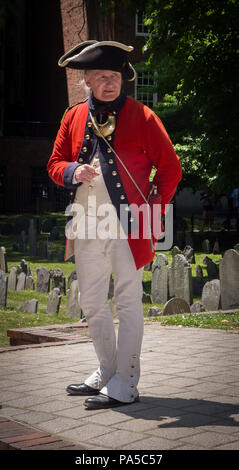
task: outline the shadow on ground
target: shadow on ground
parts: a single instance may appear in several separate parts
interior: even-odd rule
[[[138,419],[158,420],[159,422],[158,427],[163,428],[188,427],[196,427],[211,424],[220,426],[223,422],[223,426],[239,426],[239,404],[224,403],[213,401],[197,399],[186,399],[178,397],[170,398],[146,396],[142,396],[139,402],[128,405],[118,407],[113,409],[116,411]]]

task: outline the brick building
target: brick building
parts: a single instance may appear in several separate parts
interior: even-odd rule
[[[60,69],[57,64],[59,57],[74,45],[87,39],[108,40],[116,40],[135,47],[131,60],[134,65],[143,60],[142,47],[145,41],[145,33],[141,15],[132,15],[126,8],[118,5],[116,11],[103,16],[99,0],[13,0],[9,2],[5,0],[0,10],[0,163],[0,209],[2,213],[15,212],[54,210],[64,210],[67,196],[64,189],[56,187],[49,179],[46,167],[63,112],[68,105],[72,105],[84,98],[80,87],[81,71]],[[142,94],[142,85],[147,84],[148,76],[141,73],[137,76],[138,82],[127,85],[126,93],[147,102],[149,106],[153,104],[151,95],[147,93]],[[137,84],[139,90],[141,94],[137,94]]]

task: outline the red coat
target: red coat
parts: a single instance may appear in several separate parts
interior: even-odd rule
[[[111,144],[132,175],[146,198],[150,191],[149,178],[153,166],[157,169],[152,183],[157,186],[163,207],[171,201],[182,175],[181,166],[170,139],[162,123],[152,110],[134,99],[127,97],[126,101],[119,114],[116,127]],[[73,107],[65,114],[56,138],[52,154],[48,163],[48,170],[50,178],[57,184],[73,190],[72,177],[77,166],[89,162],[95,150],[93,144],[95,137],[91,140],[87,134],[91,130],[88,126],[89,118],[88,101]],[[115,180],[112,174],[117,173],[117,177],[122,184],[123,191],[122,198],[130,204],[135,203],[139,205],[143,204],[144,200],[133,184],[131,180],[120,163],[107,151],[107,147],[99,137],[102,171],[110,197],[116,208],[120,200],[114,184]],[[130,233],[128,239],[129,245],[134,258],[137,269],[152,261],[154,254],[151,249],[150,239],[134,239]],[[109,158],[114,160],[113,166],[109,164]],[[117,171],[111,172],[114,167]]]

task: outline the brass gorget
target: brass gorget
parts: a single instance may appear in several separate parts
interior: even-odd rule
[[[116,124],[116,120],[115,116],[109,114],[106,122],[102,124],[98,123],[97,119],[93,116],[91,116],[93,127],[92,126],[93,131],[97,137],[102,137],[102,134],[105,138],[106,137],[113,133],[115,129]]]

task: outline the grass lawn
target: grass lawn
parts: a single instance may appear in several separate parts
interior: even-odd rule
[[[66,316],[66,296],[62,294],[60,309],[57,315],[48,315],[45,313],[49,294],[41,293],[35,291],[24,290],[26,291],[8,291],[7,306],[5,309],[0,309],[0,346],[4,347],[9,345],[9,339],[6,333],[8,329],[38,326],[44,326],[52,324],[59,324],[75,322],[79,321],[79,319]],[[36,268],[44,266],[48,269],[60,268],[67,279],[71,272],[75,269],[75,265],[70,261],[61,263],[57,261],[57,250],[60,246],[64,246],[64,230],[65,218],[63,214],[49,214],[57,218],[57,224],[61,232],[60,239],[56,241],[51,241],[55,253],[52,261],[30,256],[13,250],[13,242],[18,241],[18,235],[11,235],[0,236],[0,245],[6,247],[7,255],[8,271],[10,272],[11,267],[19,265],[21,260],[25,259],[36,284]],[[158,317],[154,319],[147,319],[147,323],[157,321],[164,325],[192,326],[194,327],[232,329],[239,328],[239,311],[232,314],[222,314],[220,313],[212,315],[207,314],[193,315],[175,315],[167,317]],[[18,312],[18,307],[25,301],[33,298],[38,300],[38,314],[31,314]],[[196,263],[192,265],[192,275],[196,276],[196,265],[199,264],[203,267],[204,280],[208,281],[206,267],[202,262],[206,254],[199,252],[195,252]],[[145,293],[151,293],[151,285],[152,273],[148,271],[144,271],[143,280]],[[210,254],[209,257],[218,265],[222,255],[216,255]],[[144,313],[146,318],[148,311],[152,304],[144,303]],[[172,261],[171,251],[165,253],[168,257],[169,266]],[[14,216],[6,218],[8,222],[14,224]],[[46,236],[42,234],[37,239],[46,239]],[[46,214],[33,217],[47,218]],[[162,311],[163,305],[154,304]],[[0,217],[0,227],[4,220],[4,218]],[[195,301],[200,299],[194,298]]]

